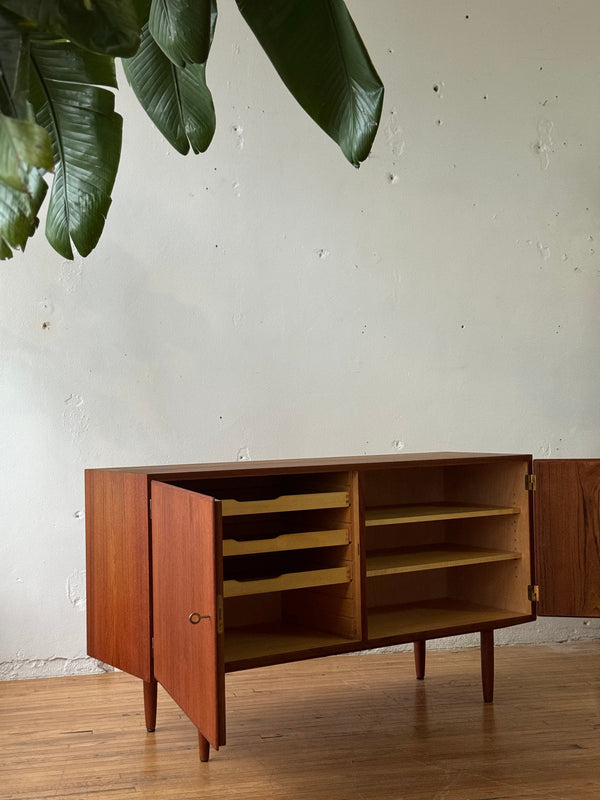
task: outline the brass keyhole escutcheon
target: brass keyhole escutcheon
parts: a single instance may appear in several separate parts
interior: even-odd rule
[[[210,615],[202,615],[197,612],[194,612],[189,615],[189,619],[190,623],[195,625],[199,623],[201,619],[210,619]]]

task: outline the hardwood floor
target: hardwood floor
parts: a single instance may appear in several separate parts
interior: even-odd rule
[[[427,653],[426,681],[415,681],[412,654],[342,656],[227,675],[228,743],[205,764],[198,762],[196,729],[161,689],[156,733],[145,732],[141,682],[122,673],[0,683],[0,797],[4,800],[136,800],[225,800],[308,799],[349,800],[598,800],[600,793],[600,642],[497,648],[495,705],[482,704],[478,649]]]

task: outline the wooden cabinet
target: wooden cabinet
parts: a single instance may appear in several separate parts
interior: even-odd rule
[[[493,629],[535,620],[536,613],[600,616],[600,461],[542,461],[535,466],[528,455],[428,454],[414,455],[95,470],[86,471],[86,511],[89,655],[143,679],[147,728],[154,730],[158,680],[198,728],[201,758],[225,743],[225,672],[414,641],[417,677],[424,677],[426,639],[471,632],[481,632],[484,700],[491,701],[493,692]],[[537,526],[537,550],[533,546],[534,516]]]

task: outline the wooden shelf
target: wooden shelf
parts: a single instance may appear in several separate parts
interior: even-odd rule
[[[285,573],[274,577],[252,580],[245,580],[229,579],[223,581],[224,597],[230,597],[257,594],[295,589],[346,583],[351,580],[351,571],[349,566]]]
[[[441,544],[417,548],[409,548],[377,552],[367,555],[367,577],[440,569],[467,565],[488,563],[500,561],[517,560],[521,558],[520,553],[461,546],[449,544]]]
[[[431,503],[425,504],[375,507],[367,508],[365,512],[365,526],[376,526],[459,519],[511,515],[520,513],[520,508],[484,505],[453,503]]]
[[[240,501],[233,499],[225,499],[221,501],[222,517],[258,514],[323,509],[348,507],[349,503],[349,494],[346,490],[338,492],[322,492],[306,494],[283,495],[275,498]]]
[[[498,621],[513,620],[524,615],[520,612],[474,604],[452,598],[434,600],[397,606],[392,606],[370,609],[368,613],[368,638],[371,640],[415,634],[431,633],[482,624],[488,624]]]
[[[223,556],[245,555],[259,553],[275,552],[346,545],[349,543],[349,530],[345,528],[338,529],[281,534],[270,538],[239,540],[231,538],[223,539]]]
[[[226,670],[236,662],[254,660],[285,653],[290,653],[343,645],[347,645],[350,640],[342,636],[306,627],[280,622],[270,622],[229,629],[225,630],[225,664]]]

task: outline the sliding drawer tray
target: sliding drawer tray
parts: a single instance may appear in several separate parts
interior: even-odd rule
[[[346,490],[336,492],[322,492],[306,494],[283,495],[275,498],[240,501],[233,499],[225,499],[221,501],[222,516],[225,517],[255,514],[262,514],[320,509],[341,508],[349,506],[349,494]]]
[[[230,597],[281,591],[288,590],[346,583],[351,581],[351,571],[349,565],[340,567],[330,568],[287,573],[272,577],[246,580],[230,579],[223,581],[224,597]]]
[[[259,553],[278,552],[314,548],[331,547],[349,544],[349,529],[340,528],[332,530],[312,531],[283,534],[268,538],[241,540],[230,538],[223,540],[223,556],[245,555]]]

